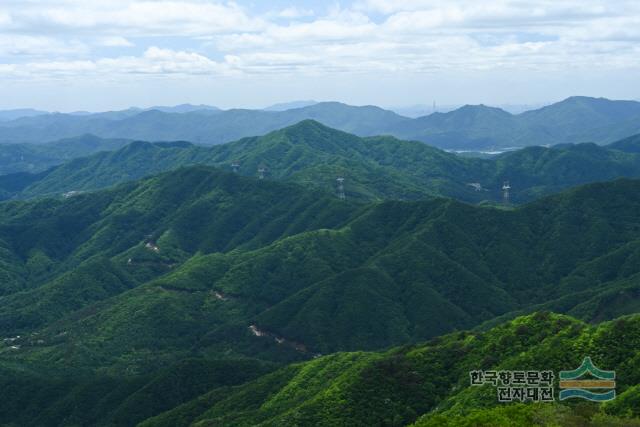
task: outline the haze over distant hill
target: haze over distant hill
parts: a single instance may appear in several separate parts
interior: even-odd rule
[[[181,104],[174,106],[155,106],[144,108],[132,107],[125,110],[101,112],[79,111],[70,112],[65,114],[76,116],[108,116],[123,117],[139,113],[145,111],[156,110],[168,113],[184,113],[198,111],[218,111],[218,107],[202,104],[198,105],[188,104]],[[31,109],[15,109],[11,110],[0,110],[0,121],[10,121],[25,117],[32,117],[50,114],[62,114],[53,112]]]
[[[310,106],[314,105],[318,103],[317,101],[309,100],[302,100],[298,101],[294,101],[275,104],[265,108],[264,111],[285,111],[290,109],[301,108]]]
[[[14,109],[10,110],[0,110],[0,122],[5,121],[9,121],[17,119],[23,117],[32,117],[41,115],[50,114],[48,112],[39,110],[31,109]]]
[[[104,139],[91,135],[84,135],[41,144],[0,144],[0,175],[23,172],[37,173],[75,158],[89,155],[101,151],[110,151],[118,149],[131,142],[131,140],[123,139]]]
[[[600,98],[573,97],[537,110],[514,115],[498,108],[482,106],[465,106],[447,113],[436,113],[413,119],[373,106],[356,107],[334,102],[325,102],[283,111],[197,109],[201,106],[190,107],[182,112],[165,112],[157,110],[140,111],[132,110],[84,115],[54,114],[23,118],[0,123],[0,142],[29,142],[36,143],[89,133],[106,138],[126,138],[146,140],[185,140],[205,144],[219,144],[248,136],[261,135],[306,119],[316,120],[328,126],[362,136],[368,136],[388,134],[404,139],[421,141],[444,149],[481,150],[565,143],[594,142],[601,144],[615,141],[640,132],[640,101],[613,101]]]

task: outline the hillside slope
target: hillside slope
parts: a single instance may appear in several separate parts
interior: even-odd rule
[[[640,318],[635,316],[592,327],[569,317],[546,313],[537,314],[519,318],[482,333],[461,332],[439,338],[422,345],[394,349],[383,353],[340,353],[300,364],[292,365],[232,390],[213,390],[192,401],[142,423],[142,427],[208,425],[269,426],[285,425],[316,426],[342,425],[363,426],[377,425],[400,426],[416,422],[415,426],[478,426],[583,425],[640,426],[638,409],[632,404],[638,395],[637,386],[640,376],[637,364],[637,353],[640,348]],[[584,355],[592,355],[595,365],[616,370],[618,399],[599,408],[596,404],[577,406],[571,403],[506,404],[497,402],[496,388],[489,385],[474,387],[469,386],[469,372],[473,370],[551,370],[557,372],[579,366]]]
[[[509,210],[473,206],[447,199],[358,203],[286,183],[253,179],[197,165],[103,191],[63,199],[0,203],[0,331],[5,338],[0,346],[0,364],[7,382],[0,418],[19,407],[20,420],[35,419],[53,425],[72,415],[82,425],[96,425],[95,419],[126,426],[182,404],[178,413],[167,414],[192,422],[277,425],[291,419],[310,424],[323,418],[339,421],[346,416],[366,424],[375,419],[403,425],[438,407],[438,411],[457,410],[442,416],[468,416],[461,408],[469,394],[452,390],[471,360],[485,367],[530,361],[518,338],[537,349],[554,368],[575,364],[576,352],[553,353],[563,337],[583,329],[593,331],[579,322],[556,317],[533,317],[506,324],[507,336],[455,334],[422,351],[403,349],[386,352],[390,347],[417,343],[452,331],[489,326],[522,313],[548,309],[571,314],[589,322],[605,321],[640,310],[640,181],[625,180],[588,185]],[[622,391],[634,384],[635,330],[637,321],[603,330],[605,335],[625,334],[625,347],[611,360],[594,349],[619,346],[620,339],[599,341],[599,331],[575,336],[567,344],[599,357],[597,363],[620,370]],[[209,382],[196,381],[209,362],[235,363],[257,358],[242,377],[213,376]],[[189,358],[203,362],[185,370],[183,394],[163,397],[162,404],[154,404],[170,374]],[[456,363],[457,369],[442,369],[452,377],[432,379],[412,372],[430,372],[444,362]],[[301,361],[245,387],[227,388],[259,376],[279,365]],[[366,403],[372,389],[394,404]],[[28,402],[48,402],[39,419]],[[627,396],[615,414],[624,414],[634,395]],[[435,353],[444,352],[432,365],[418,365]],[[16,384],[43,394],[12,392]],[[320,357],[329,353],[366,350],[382,353],[349,353]],[[476,341],[482,349],[473,359],[459,359],[474,352]],[[100,395],[100,405],[94,408],[85,399]],[[418,421],[437,425],[436,413]],[[473,406],[484,401],[470,390]]]
[[[21,351],[3,354],[60,363],[60,357],[79,366],[111,366],[115,371],[149,369],[148,354],[153,354],[157,363],[168,363],[193,352],[215,356],[254,357],[277,361],[301,359],[342,350],[376,349],[422,340],[456,329],[466,329],[498,317],[545,307],[591,320],[605,320],[637,310],[639,303],[640,182],[630,181],[590,185],[510,211],[482,208],[442,199],[420,202],[390,202],[358,205],[279,183],[256,181],[195,166],[116,190],[74,197],[50,207],[50,203],[6,204],[0,236],[6,247],[6,276],[22,278],[22,288],[8,285],[16,279],[6,280],[0,305],[0,325],[5,336],[23,335]],[[70,243],[59,236],[82,216],[85,226]],[[26,336],[35,331],[41,335],[38,341]]]

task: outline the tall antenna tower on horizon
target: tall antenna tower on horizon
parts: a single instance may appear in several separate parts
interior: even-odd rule
[[[344,200],[346,199],[346,197],[344,189],[344,180],[346,180],[342,177],[338,177],[336,180],[338,184],[337,190],[338,188],[337,194],[339,199]]]
[[[510,202],[510,191],[511,187],[509,181],[505,181],[503,184],[502,188],[503,192],[503,203],[507,206]]]

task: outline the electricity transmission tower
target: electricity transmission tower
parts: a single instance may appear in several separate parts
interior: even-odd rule
[[[510,193],[511,187],[509,181],[505,181],[503,184],[502,188],[503,192],[503,201],[506,206],[510,203]]]
[[[344,189],[344,180],[346,180],[342,177],[339,177],[336,179],[337,183],[337,192],[338,198],[342,200],[346,199],[346,197]]]

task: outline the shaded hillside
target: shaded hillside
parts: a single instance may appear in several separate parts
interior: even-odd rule
[[[78,426],[134,426],[139,422],[189,401],[213,388],[229,388],[246,382],[274,370],[277,366],[255,360],[209,360],[189,358],[148,375],[135,377],[116,377],[108,375],[91,374],[73,369],[57,370],[34,365],[20,366],[0,362],[0,421],[3,425],[44,426],[73,425]]]
[[[640,153],[640,135],[635,135],[613,143],[608,146],[609,148],[625,152],[632,153]]]
[[[73,191],[78,192],[99,189],[134,180],[185,166],[209,162],[205,161],[209,155],[208,149],[185,142],[153,143],[136,141],[116,151],[107,151],[91,156],[74,159],[49,171],[39,179],[20,189],[19,196],[23,198],[52,195],[56,196]]]
[[[47,280],[96,256],[111,257],[139,246],[144,248],[144,242],[170,239],[173,252],[157,258],[155,264],[167,264],[172,259],[179,261],[187,254],[199,251],[226,251],[241,245],[250,247],[262,245],[284,236],[307,230],[340,224],[349,218],[355,207],[316,192],[309,192],[289,184],[265,183],[202,167],[184,169],[107,191],[89,194],[81,194],[61,200],[43,200],[31,203],[17,202],[0,204],[0,239],[4,251],[3,260],[16,260],[10,271],[19,272],[18,278],[12,277],[1,282],[4,294],[4,286],[17,287],[17,282],[32,288]],[[289,217],[294,214],[300,216],[293,223]],[[170,237],[172,228],[177,235]]]

